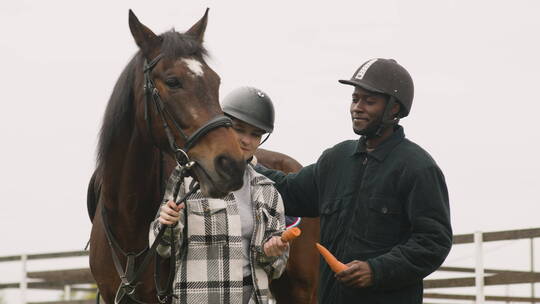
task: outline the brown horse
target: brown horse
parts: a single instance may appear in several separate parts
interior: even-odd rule
[[[219,197],[241,187],[245,164],[234,133],[228,126],[230,120],[224,117],[218,102],[219,77],[204,61],[206,50],[201,46],[207,22],[207,13],[184,34],[171,31],[157,35],[139,21],[130,10],[129,24],[132,35],[140,49],[121,74],[114,88],[105,113],[99,141],[97,164],[93,179],[89,187],[89,200],[97,200],[90,240],[90,267],[105,303],[112,303],[122,281],[116,269],[121,268],[127,278],[140,273],[139,284],[123,288],[116,300],[123,303],[137,300],[152,303],[156,303],[156,292],[153,282],[153,267],[141,267],[141,261],[148,243],[149,224],[153,220],[162,198],[160,186],[164,175],[163,158],[167,157],[180,162],[195,161],[192,172],[201,185],[201,190],[204,195]],[[177,147],[183,147],[187,152],[187,156]]]
[[[317,302],[317,291],[319,271],[319,263],[320,259],[319,254],[315,248],[314,244],[319,241],[320,222],[318,218],[303,218],[299,226],[302,231],[302,236],[292,242],[289,258],[286,269],[282,276],[278,279],[271,282],[270,288],[278,304],[313,304]],[[292,158],[284,154],[262,149],[258,149],[255,155],[259,163],[266,167],[282,171],[286,173],[298,172],[302,167],[301,164]]]
[[[319,218],[303,218],[299,226],[302,231],[301,237],[292,242],[288,263],[285,271],[281,277],[271,282],[270,288],[278,304],[313,304],[317,303],[317,291],[319,271],[319,262],[320,258],[318,252],[315,250],[314,243],[319,241],[319,235],[320,225]],[[259,163],[266,167],[279,170],[288,173],[296,172],[302,168],[301,164],[292,158],[284,154],[262,149],[256,150],[256,156]],[[94,208],[97,201],[96,195],[99,193],[100,178],[99,171],[96,171],[90,183],[88,198],[89,215],[93,219],[95,212]],[[162,167],[164,171],[162,184],[166,183],[166,178],[170,173],[175,165],[174,159],[164,154]],[[163,272],[166,274],[169,269],[165,268]],[[147,278],[142,279],[146,282]]]

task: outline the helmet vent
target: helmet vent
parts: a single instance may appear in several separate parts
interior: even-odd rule
[[[374,62],[375,63],[378,59],[375,58],[365,63],[357,73],[354,77],[354,78],[362,80],[365,74]]]

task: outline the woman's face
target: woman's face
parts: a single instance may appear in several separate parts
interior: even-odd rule
[[[238,136],[239,143],[242,151],[244,154],[244,159],[247,160],[253,156],[261,141],[262,135],[266,132],[258,128],[243,121],[233,118],[233,128]]]

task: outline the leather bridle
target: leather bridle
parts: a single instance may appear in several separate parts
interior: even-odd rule
[[[232,120],[224,115],[218,115],[208,121],[188,137],[182,129],[161,98],[158,90],[154,83],[150,74],[153,69],[162,58],[164,54],[160,54],[148,63],[145,59],[144,66],[144,77],[145,81],[144,88],[146,96],[145,103],[145,111],[144,115],[149,129],[150,136],[155,143],[152,133],[151,122],[151,116],[148,111],[151,102],[153,104],[162,122],[162,125],[168,140],[170,148],[173,153],[178,164],[184,166],[189,163],[189,158],[187,152],[205,135],[212,130],[221,127],[232,127]],[[183,148],[178,147],[165,116],[172,122],[174,127],[183,138],[185,143]]]
[[[187,152],[205,135],[216,128],[232,126],[232,120],[224,115],[218,115],[208,121],[189,136],[184,132],[161,98],[158,90],[151,76],[151,71],[163,57],[162,53],[149,62],[144,61],[144,88],[145,92],[144,117],[147,122],[148,131],[154,145],[159,148],[152,132],[152,122],[149,107],[153,104],[158,116],[159,116],[171,150],[177,163],[181,168],[181,175],[180,182],[185,177],[191,176],[191,168],[198,163],[190,159]],[[121,280],[120,284],[115,297],[115,304],[119,304],[127,297],[133,302],[141,304],[147,304],[135,298],[135,293],[139,278],[150,261],[157,246],[162,240],[165,230],[170,227],[162,226],[153,244],[137,253],[125,252],[121,247],[112,232],[106,210],[102,206],[102,217],[106,235],[115,268]],[[155,281],[159,303],[165,303],[172,295],[171,285],[175,274],[170,272],[166,286],[163,290],[159,283],[158,272],[159,266],[156,259]],[[175,129],[183,138],[185,142],[184,147],[180,148],[177,144],[166,117],[172,122]],[[177,205],[187,200],[189,196],[199,189],[199,183],[191,184],[189,191],[181,198],[175,201]],[[171,272],[174,272],[175,260],[174,243],[171,247],[172,251],[170,261]],[[122,266],[118,256],[118,252],[127,259],[125,270]],[[144,258],[137,269],[135,269],[135,259],[140,257]],[[175,199],[180,185],[175,185]]]

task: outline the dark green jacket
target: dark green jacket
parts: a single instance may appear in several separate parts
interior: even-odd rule
[[[451,247],[452,239],[448,194],[443,174],[431,156],[420,147],[407,139],[401,126],[397,126],[394,133],[373,151],[367,154],[363,139],[342,142],[324,152],[315,164],[306,167],[297,173],[288,175],[258,166],[257,170],[276,182],[276,187],[283,197],[286,215],[314,217],[321,216],[321,243],[345,263],[355,260],[367,261],[373,271],[374,285],[368,288],[356,289],[348,288],[338,282],[325,262],[321,263],[319,294],[319,303],[422,303],[423,286],[422,279],[437,269],[445,259]]]

